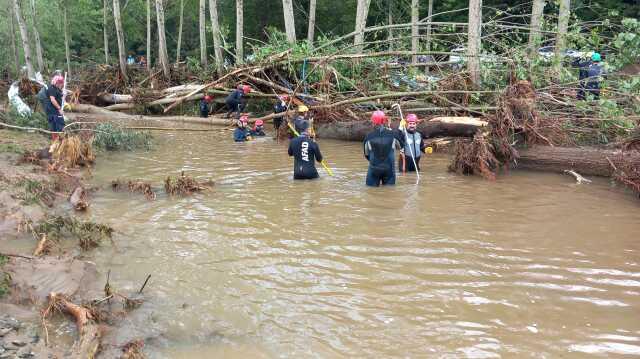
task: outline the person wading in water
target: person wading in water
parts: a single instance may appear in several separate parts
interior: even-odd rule
[[[369,161],[369,165],[366,180],[366,186],[395,185],[396,178],[394,166],[394,157],[395,153],[394,149],[397,147],[401,148],[401,152],[404,152],[402,143],[399,141],[395,132],[385,126],[387,118],[383,111],[375,111],[371,118],[375,129],[366,136],[363,144],[364,148],[364,156]]]
[[[313,179],[320,177],[315,166],[315,161],[322,162],[323,158],[317,143],[311,140],[309,136],[309,122],[305,120],[300,120],[295,123],[295,128],[299,135],[299,136],[291,140],[289,145],[288,152],[289,156],[294,156],[294,180]]]
[[[419,172],[420,170],[420,163],[421,153],[424,153],[426,146],[419,131],[417,131],[417,127],[418,117],[414,114],[409,114],[406,119],[407,121],[407,126],[404,150],[405,160],[400,159],[398,163],[398,168],[405,172],[416,172],[416,165]]]
[[[232,113],[236,112],[235,118],[239,118],[242,112],[246,106],[246,101],[245,96],[251,92],[251,87],[248,85],[240,85],[237,89],[233,90],[227,97],[225,100],[227,111],[226,118],[230,118]]]

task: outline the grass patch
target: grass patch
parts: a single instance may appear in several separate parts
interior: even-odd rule
[[[114,230],[109,226],[92,222],[84,222],[71,217],[56,216],[41,223],[35,228],[35,233],[45,234],[50,240],[59,241],[66,237],[75,237],[79,242],[81,249],[86,251],[99,246],[102,240],[108,239],[111,240]]]
[[[152,137],[150,133],[146,132],[127,130],[120,128],[109,123],[104,123],[98,125],[95,129],[95,134],[94,145],[100,149],[110,151],[122,151],[120,150],[131,151],[137,149],[150,149],[152,144]]]
[[[19,154],[24,152],[24,149],[20,146],[14,143],[0,143],[0,153],[17,153]]]
[[[55,193],[52,188],[50,184],[30,179],[25,179],[19,182],[19,186],[23,186],[23,192],[19,196],[25,205],[40,204],[48,206],[52,206],[55,199]]]
[[[10,275],[2,270],[0,270],[0,298],[1,298],[8,294],[9,293],[10,285]],[[8,262],[8,257],[0,254],[0,269]]]

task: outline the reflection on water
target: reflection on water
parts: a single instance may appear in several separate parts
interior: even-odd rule
[[[213,178],[217,184],[213,192],[186,198],[169,198],[162,193],[151,203],[141,196],[101,191],[92,205],[91,216],[116,227],[118,250],[95,251],[98,268],[110,268],[117,288],[137,288],[147,273],[154,273],[148,290],[151,315],[136,324],[161,335],[145,347],[154,358],[395,357],[583,357],[588,354],[608,356],[640,353],[640,239],[640,205],[632,197],[602,181],[587,185],[575,185],[570,177],[548,174],[514,172],[493,182],[446,173],[448,158],[437,154],[426,158],[421,182],[416,186],[414,176],[400,177],[396,188],[364,188],[365,164],[359,143],[321,141],[322,150],[337,176],[294,184],[285,145],[267,139],[241,144],[232,143],[228,132],[157,134],[158,146],[149,153],[107,155],[96,166],[94,181],[103,185],[116,178],[144,178],[160,185],[165,176],[183,171],[202,179]]]

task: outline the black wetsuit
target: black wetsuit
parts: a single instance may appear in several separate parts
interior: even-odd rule
[[[400,143],[398,133],[383,126],[377,126],[374,130],[367,135],[364,141],[364,154],[369,162],[369,166],[366,181],[367,186],[394,185],[396,179],[394,165],[394,149],[398,143]]]
[[[288,109],[287,108],[286,104],[282,101],[278,101],[274,106],[274,113],[278,114],[284,112]],[[275,117],[273,123],[274,123],[274,127],[276,131],[279,129],[283,121],[283,117],[281,116],[279,117]]]
[[[207,101],[205,99],[201,99],[200,102],[199,106],[200,112],[200,117],[205,118],[207,118],[209,114],[209,109]]]
[[[294,179],[298,180],[301,179],[314,179],[319,177],[317,170],[315,166],[315,161],[321,162],[323,158],[317,143],[313,142],[306,133],[291,140],[289,145],[288,152],[289,156],[294,156]]]
[[[227,119],[234,112],[236,112],[236,117],[239,118],[241,113],[246,106],[246,102],[244,100],[244,92],[240,89],[236,89],[229,94],[225,100],[225,103],[227,107]]]
[[[47,98],[45,104],[45,113],[46,111],[50,131],[57,132],[62,132],[64,128],[65,124],[64,118],[60,112],[56,108],[51,101],[51,96],[55,99],[59,106],[63,106],[62,100],[63,96],[62,90],[53,84],[48,86],[46,93]]]

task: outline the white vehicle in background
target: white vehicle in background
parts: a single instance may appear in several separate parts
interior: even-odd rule
[[[590,55],[590,52],[584,52],[571,49],[567,49],[562,52],[562,57],[567,59],[571,61],[575,60],[579,58],[585,58]],[[551,61],[555,54],[555,46],[543,46],[538,49],[538,55],[546,62]]]
[[[464,63],[467,61],[466,56],[467,50],[465,46],[458,46],[450,50],[451,54],[449,57],[449,63],[451,64],[452,68],[460,70],[464,67]],[[480,54],[480,61],[483,63],[487,63],[496,64],[502,62],[500,57],[495,55],[489,54]]]

